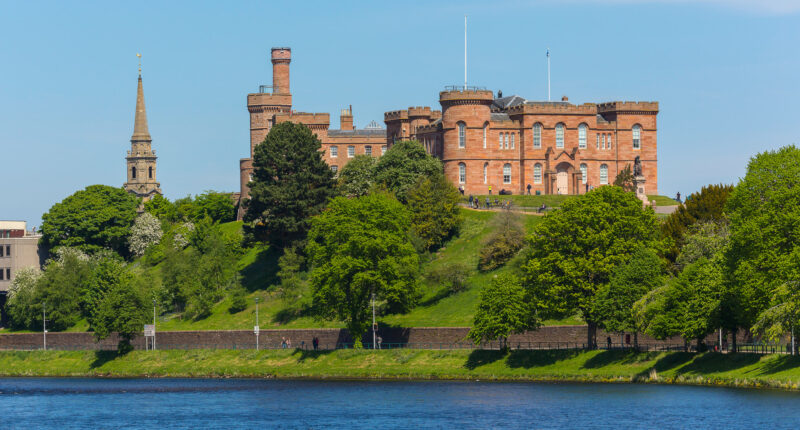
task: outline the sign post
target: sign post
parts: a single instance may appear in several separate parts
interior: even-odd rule
[[[255,297],[256,311],[256,323],[254,327],[254,332],[256,339],[256,350],[259,350],[259,316],[258,312],[259,308],[259,297]]]
[[[146,344],[146,348],[147,350],[152,342],[152,349],[155,350],[155,324],[144,324],[144,333]]]

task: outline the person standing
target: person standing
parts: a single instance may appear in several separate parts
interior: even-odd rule
[[[492,186],[490,185],[489,184],[488,189],[489,195],[493,194],[492,193]]]
[[[316,336],[314,338],[313,336],[312,343],[314,351],[316,351],[318,350],[319,340]]]
[[[469,200],[469,206],[472,207],[473,205],[473,195],[469,195],[468,202]]]
[[[463,185],[460,185],[459,188],[459,190],[462,196],[465,194],[465,190]]]
[[[531,191],[532,187],[531,184],[528,184],[527,187],[527,194],[530,195],[531,195]]]

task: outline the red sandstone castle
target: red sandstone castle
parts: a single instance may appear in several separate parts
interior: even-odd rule
[[[481,88],[452,86],[439,94],[441,111],[425,107],[414,107],[385,113],[386,130],[373,123],[365,129],[354,130],[352,108],[342,110],[340,130],[329,130],[330,116],[326,113],[304,113],[293,111],[289,83],[290,48],[272,48],[273,86],[261,86],[259,93],[248,94],[247,104],[250,115],[250,158],[240,160],[241,198],[247,198],[249,191],[247,185],[252,172],[252,157],[255,146],[263,140],[273,125],[287,121],[306,124],[320,138],[326,161],[335,172],[356,155],[363,154],[379,157],[396,141],[414,139],[422,143],[428,152],[442,160],[446,177],[469,194],[496,194],[503,189],[518,194],[527,193],[529,184],[532,194],[582,194],[592,187],[613,183],[617,173],[640,157],[647,194],[657,194],[657,102],[619,102],[570,104],[565,96],[561,102],[529,101],[516,95],[506,97]]]

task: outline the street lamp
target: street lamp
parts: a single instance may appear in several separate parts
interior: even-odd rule
[[[153,302],[153,309],[154,307],[153,314],[153,330],[152,349],[156,351],[156,336],[155,332],[156,322],[156,301],[154,297]]]
[[[372,302],[372,312],[373,344],[373,349],[376,349],[376,334],[377,328],[375,318],[375,296],[374,291],[371,296]]]
[[[46,337],[47,330],[46,329],[46,303],[44,302],[42,303],[43,309],[43,350],[45,351],[47,350]]]

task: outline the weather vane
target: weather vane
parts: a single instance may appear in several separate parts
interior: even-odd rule
[[[140,76],[141,74],[141,59],[142,55],[139,53],[137,53],[138,63],[138,70]]]

